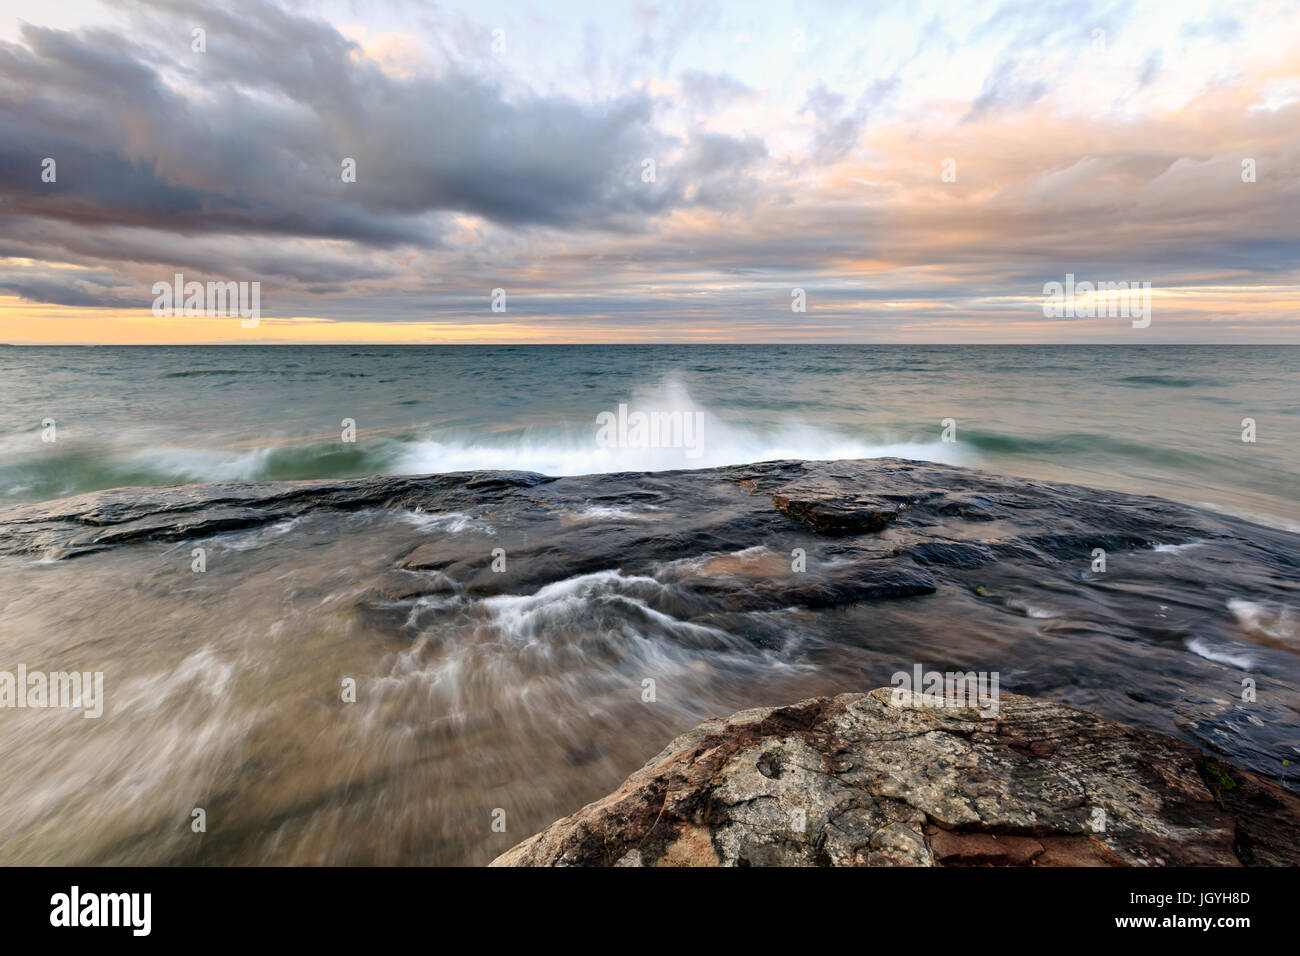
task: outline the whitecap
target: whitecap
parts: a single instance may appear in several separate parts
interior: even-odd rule
[[[1157,544],[1152,549],[1153,553],[1177,553],[1194,548],[1199,547],[1206,542],[1198,540],[1190,542],[1178,544]]]
[[[426,512],[419,510],[402,509],[397,513],[400,519],[422,530],[433,530],[456,534],[475,527],[475,520],[472,516],[459,512]],[[486,526],[479,526],[478,529],[492,534],[494,530]]]
[[[1280,603],[1251,601],[1239,598],[1232,598],[1227,601],[1226,606],[1243,629],[1278,641],[1295,642],[1300,639],[1300,624],[1293,609]]]
[[[1247,652],[1212,646],[1204,639],[1194,638],[1187,642],[1187,649],[1205,659],[1244,670],[1254,670],[1258,665],[1257,660]]]
[[[635,393],[627,403],[635,411],[703,416],[698,447],[659,448],[599,447],[596,422],[562,428],[533,429],[512,436],[456,437],[447,435],[404,443],[392,465],[397,472],[411,474],[483,470],[520,470],[558,476],[627,472],[650,472],[683,469],[699,469],[773,460],[817,461],[897,457],[952,464],[966,464],[966,454],[957,443],[903,439],[874,442],[791,419],[769,426],[748,425],[722,418],[696,402],[679,382],[667,381],[656,388]]]

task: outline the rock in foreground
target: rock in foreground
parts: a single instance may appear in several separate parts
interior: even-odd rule
[[[891,688],[808,700],[786,707],[749,710],[704,723],[676,739],[612,794],[563,819],[495,859],[492,866],[716,865],[1220,865],[1296,865],[1300,858],[1293,836],[1300,828],[1300,798],[1242,771],[1216,762],[1171,737],[1118,724],[1053,702],[1003,694],[997,717],[982,717],[975,708],[922,706],[919,694],[895,705]]]

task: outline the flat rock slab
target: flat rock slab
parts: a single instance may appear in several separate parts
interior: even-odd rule
[[[222,548],[224,536],[248,536],[251,549],[223,563],[232,574],[261,553],[310,564],[314,548],[355,537],[367,542],[355,605],[366,626],[402,642],[428,630],[459,627],[475,602],[500,596],[557,597],[545,588],[574,589],[606,614],[600,627],[721,629],[751,649],[791,662],[846,667],[872,687],[905,661],[1014,671],[1006,689],[1067,700],[1158,731],[1184,735],[1246,770],[1300,789],[1300,643],[1288,624],[1300,571],[1300,535],[1166,500],[899,459],[813,462],[776,461],[701,470],[549,477],[519,471],[118,489],[0,510],[0,569],[35,567],[81,559],[88,570],[156,553],[162,566],[189,568],[181,542]],[[1267,680],[1268,692],[1246,702],[1228,691],[1247,677]],[[777,701],[843,687],[839,680],[779,694]],[[681,727],[713,711],[711,706],[692,711]],[[1102,572],[1092,569],[1099,548],[1109,560]]]
[[[952,865],[1295,865],[1300,862],[1300,798],[1246,772],[1218,763],[1171,737],[1119,724],[1054,702],[1003,694],[996,718],[964,706],[938,706],[885,687],[872,692],[806,700],[786,707],[755,709],[703,723],[676,739],[613,793],[566,817],[497,858],[492,866],[723,865],[947,866]]]
[[[910,496],[895,494],[866,494],[848,491],[837,482],[812,480],[780,488],[772,494],[772,502],[778,510],[800,521],[819,534],[832,535],[852,535],[879,531],[905,511],[914,502]]]

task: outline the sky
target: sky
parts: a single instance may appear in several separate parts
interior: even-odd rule
[[[0,343],[48,343],[1073,342],[1300,343],[1300,2],[826,2],[648,3],[188,0],[0,0]],[[1079,281],[1150,283],[1150,323],[1109,315],[1044,315],[1044,287],[1072,275]],[[259,283],[260,318],[155,314],[155,284],[183,281]]]

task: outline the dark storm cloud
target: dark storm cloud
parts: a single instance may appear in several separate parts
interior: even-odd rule
[[[78,307],[114,307],[137,308],[142,304],[132,290],[120,287],[120,281],[112,275],[91,270],[79,270],[73,277],[56,270],[22,271],[0,270],[0,292],[15,295],[27,302],[53,304]]]
[[[88,228],[82,223],[14,216],[0,218],[0,256],[56,261],[105,262],[127,272],[143,269],[149,286],[157,278],[158,264],[217,276],[276,276],[305,282],[338,281],[389,277],[396,274],[396,268],[375,254],[359,251],[350,244],[345,252],[303,242],[288,243],[281,237],[244,237],[236,239],[219,235],[190,234],[178,243],[176,235],[160,230],[106,225],[100,228]]]
[[[762,143],[706,134],[682,144],[654,130],[652,98],[638,93],[592,104],[516,90],[463,71],[401,79],[385,73],[329,24],[258,2],[212,5],[154,0],[140,20],[140,40],[101,30],[70,32],[23,25],[21,43],[0,43],[0,206],[6,215],[0,230],[12,249],[33,240],[19,220],[71,227],[35,230],[45,256],[62,247],[71,259],[179,263],[179,248],[164,237],[229,236],[224,255],[209,245],[200,266],[213,271],[241,267],[237,236],[345,240],[368,248],[439,244],[449,213],[467,213],[504,225],[633,231],[674,205],[729,201],[738,195],[736,174],[763,153]],[[288,253],[260,265],[311,283],[381,273],[371,266],[324,270]],[[642,158],[663,157],[679,146],[685,152],[676,176],[648,186],[640,177]],[[205,28],[207,52],[191,51],[191,29]],[[56,160],[57,181],[41,182],[42,160]],[[342,182],[343,159],[356,160],[356,183]]]

